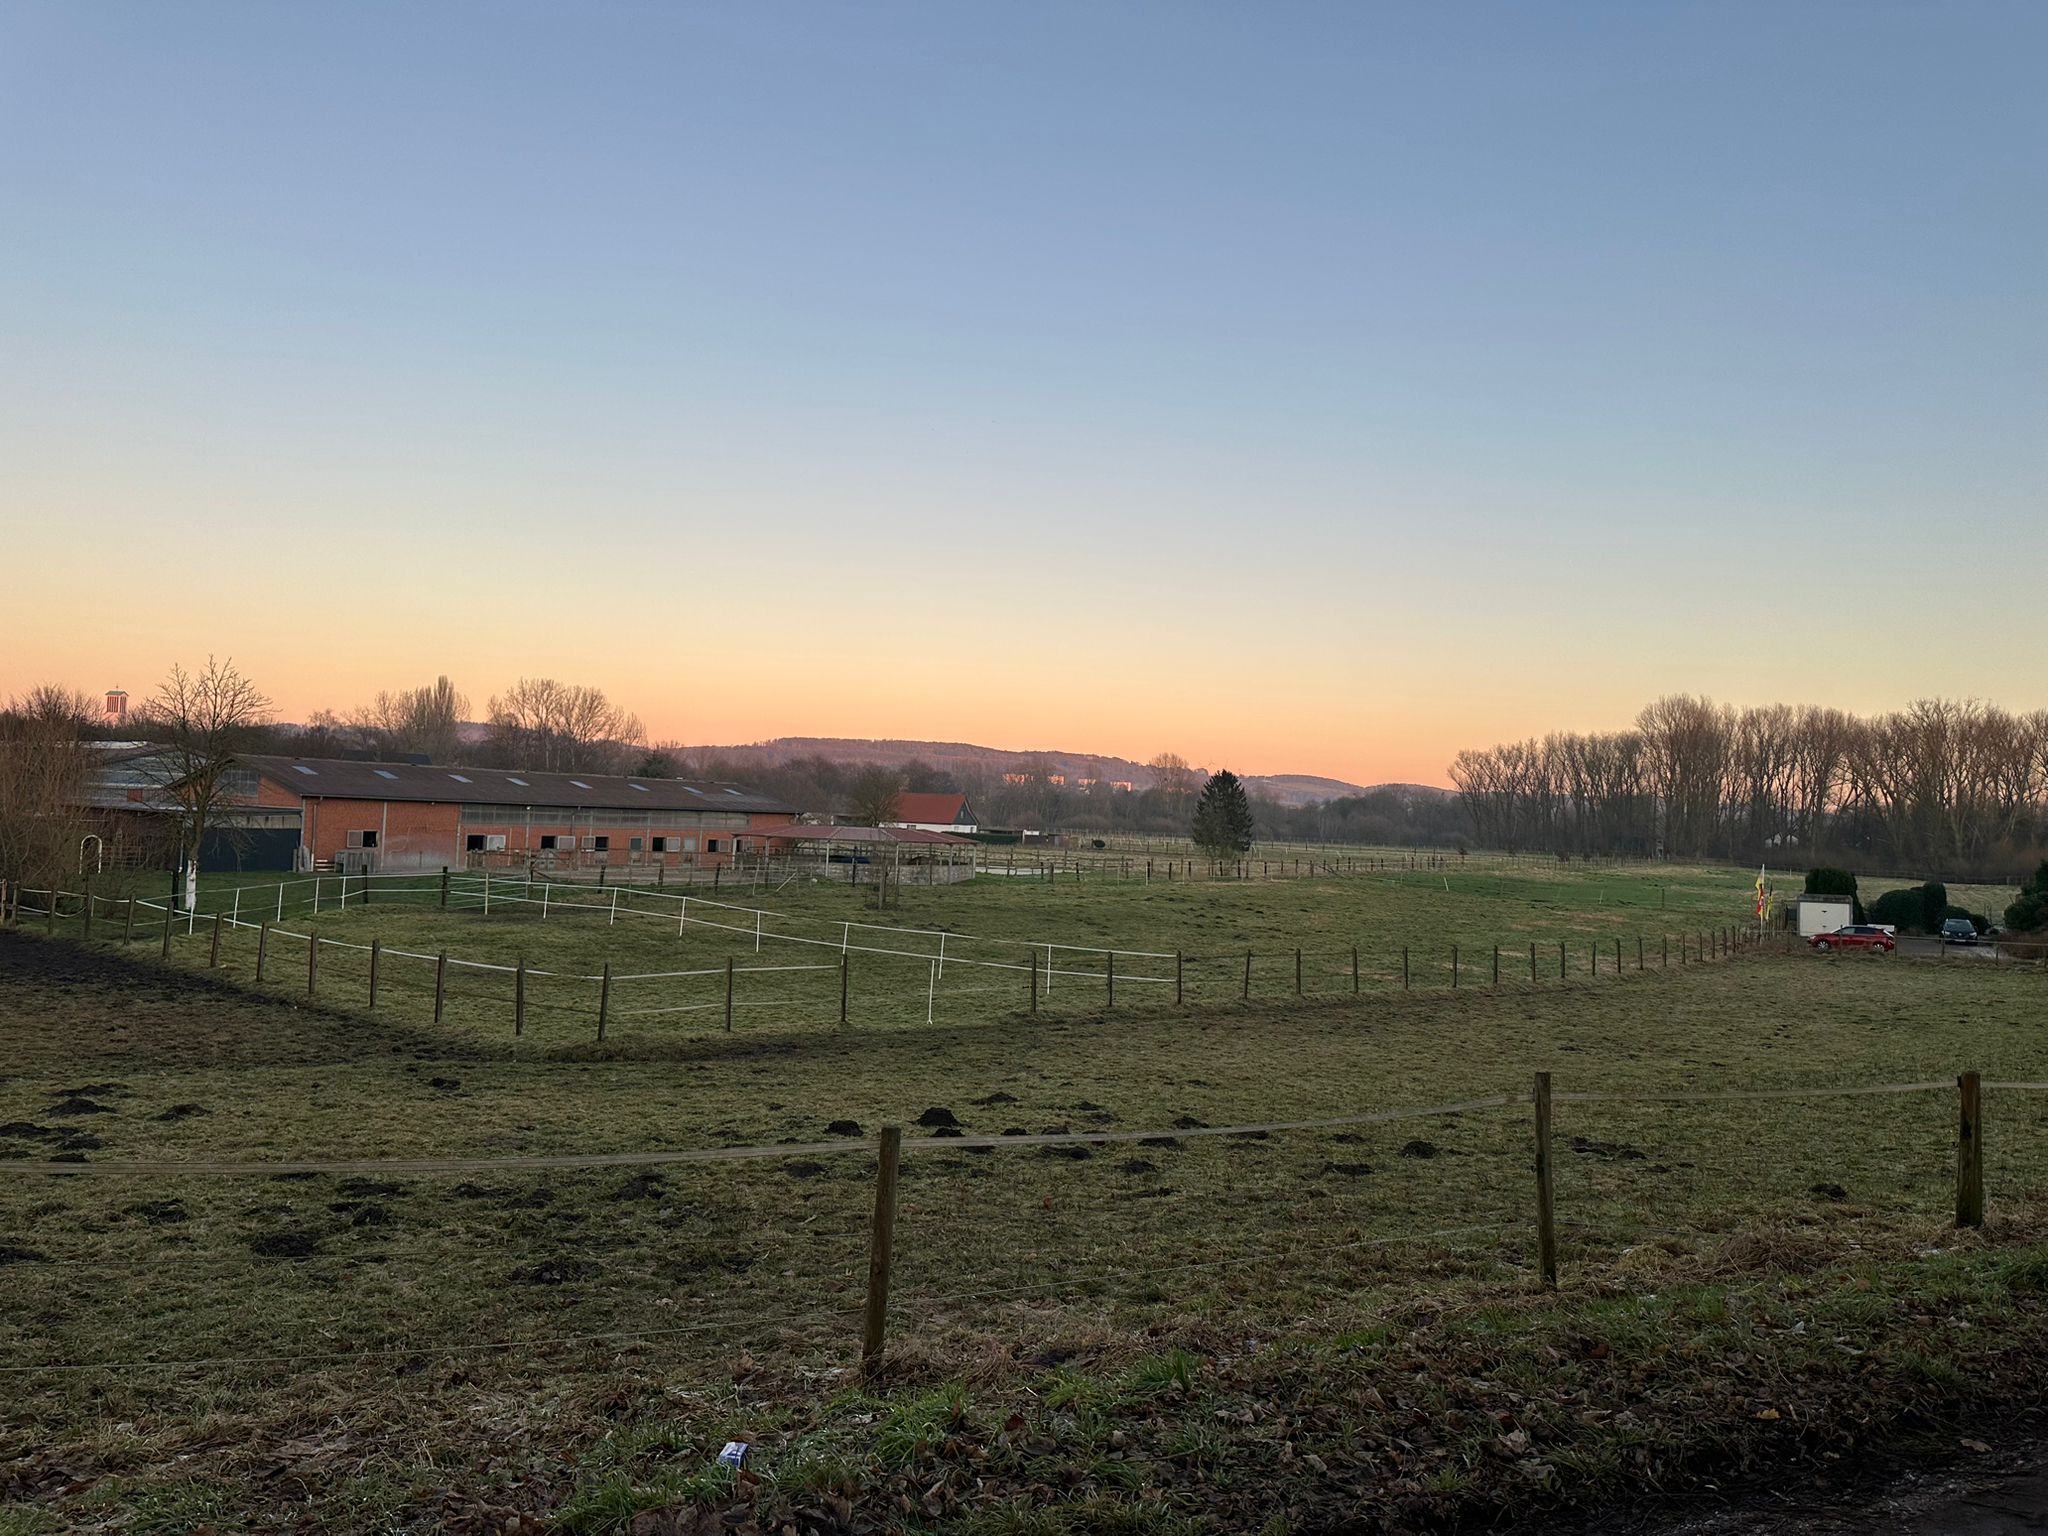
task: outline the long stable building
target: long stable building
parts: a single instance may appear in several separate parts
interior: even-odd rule
[[[298,865],[396,873],[480,864],[679,867],[719,865],[759,848],[771,833],[796,821],[796,808],[730,784],[283,756],[240,756],[236,798],[242,805],[300,812]]]

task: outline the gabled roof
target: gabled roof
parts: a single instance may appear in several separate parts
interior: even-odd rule
[[[965,821],[967,808],[966,796],[962,794],[933,792],[907,792],[898,794],[896,813],[892,822],[943,825],[960,824]]]
[[[876,827],[849,825],[799,825],[762,829],[766,835],[774,839],[834,845],[870,846],[874,845],[935,844],[968,847],[978,846],[970,839],[949,834],[892,825]]]
[[[262,777],[305,797],[559,808],[748,813],[794,815],[796,808],[731,784],[454,766],[245,754],[238,761]]]

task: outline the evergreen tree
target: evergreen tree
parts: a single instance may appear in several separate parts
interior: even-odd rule
[[[1220,859],[1244,854],[1252,846],[1254,826],[1252,809],[1247,793],[1238,778],[1227,770],[1220,770],[1207,780],[1199,796],[1192,819],[1191,836],[1197,847],[1210,856]]]

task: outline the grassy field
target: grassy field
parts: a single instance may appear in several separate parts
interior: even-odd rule
[[[1178,1010],[1159,1000],[1107,1011],[1103,990],[1061,975],[1034,1018],[1019,973],[987,972],[925,1022],[928,961],[858,955],[851,1027],[830,1017],[650,1015],[593,1040],[590,999],[513,1041],[497,993],[458,986],[435,1026],[429,984],[396,978],[373,1016],[339,950],[323,951],[323,1001],[303,998],[303,974],[251,989],[252,934],[230,937],[221,974],[195,974],[207,937],[177,940],[181,966],[27,935],[0,935],[0,1298],[0,1530],[425,1529],[698,1530],[677,1512],[743,1499],[768,1529],[1313,1530],[1585,1503],[1656,1475],[1769,1457],[1773,1436],[1840,1444],[1835,1394],[1879,1425],[1982,1398],[2030,1362],[2047,1278],[2048,1094],[1991,1093],[1986,1230],[1952,1231],[1954,1090],[1876,1097],[1557,1105],[1563,1294],[1536,1287],[1527,1106],[1242,1136],[1205,1129],[1459,1103],[1522,1092],[1544,1067],[1562,1096],[1946,1081],[1968,1066],[1995,1080],[2048,1080],[2041,975],[1992,967],[1767,955],[1636,972],[1631,936],[1739,923],[1746,888],[1724,872],[1671,882],[1401,877],[1256,886],[914,889],[884,918],[840,888],[789,888],[774,899],[785,931],[817,936],[862,919],[1026,942],[1236,953],[1236,972]],[[668,1167],[363,1170],[272,1176],[104,1172],[115,1162],[529,1157],[852,1141],[923,1119],[967,1135],[1159,1132],[1143,1140],[950,1148],[937,1136],[906,1154],[888,1370],[864,1384],[854,1374],[874,1172],[869,1148]],[[327,935],[589,972],[753,953],[751,936],[598,916],[459,911],[390,902],[317,919]],[[1387,954],[1494,941],[1553,945],[1539,985],[1401,991]],[[1630,936],[1623,971],[1556,981],[1554,947]],[[757,1445],[746,1479],[709,1467],[729,1435]],[[1284,956],[1238,1001],[1243,946]],[[1350,996],[1349,944],[1373,954],[1378,989]],[[1293,941],[1329,963],[1293,996]]]
[[[530,966],[524,1048],[543,1050],[592,1038],[603,998],[609,1042],[725,1033],[726,963],[735,966],[733,1033],[815,1032],[839,1026],[841,944],[848,950],[847,1026],[858,1031],[969,1022],[1030,1010],[1034,975],[1040,1014],[1083,1018],[1111,1006],[1110,949],[1115,949],[1115,1010],[1236,1003],[1256,1001],[1297,996],[1316,998],[1346,997],[1361,991],[1441,988],[1492,984],[1497,945],[1503,985],[1545,986],[1644,967],[1678,966],[1753,913],[1753,888],[1727,869],[1640,875],[1485,872],[1400,873],[1335,879],[1207,884],[1093,884],[988,879],[956,887],[908,887],[886,912],[873,909],[870,893],[812,880],[723,898],[497,880],[486,916],[477,879],[457,879],[450,909],[438,907],[438,882],[380,884],[373,902],[336,911],[337,880],[327,877],[318,917],[312,881],[291,882],[279,904],[276,885],[211,881],[202,908],[231,908],[245,921],[222,936],[223,974],[253,981],[260,916],[356,948],[323,948],[316,982],[322,998],[367,1001],[370,941],[380,941],[379,1008],[418,1023],[434,1019],[435,963],[440,953],[505,969],[449,968],[443,981],[442,1032],[498,1042],[511,1033],[516,961]],[[278,936],[268,957],[265,980],[282,994],[305,995],[306,940]],[[206,920],[173,936],[173,960],[204,965],[212,951]],[[106,911],[101,930],[118,931],[124,914]],[[607,996],[599,978],[608,965],[616,979]],[[156,939],[145,912],[139,944]]]

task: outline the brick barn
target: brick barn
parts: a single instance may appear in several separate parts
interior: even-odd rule
[[[236,797],[242,804],[300,812],[299,866],[396,873],[473,866],[708,868],[760,849],[768,833],[796,821],[795,808],[729,784],[250,754],[240,757]]]

